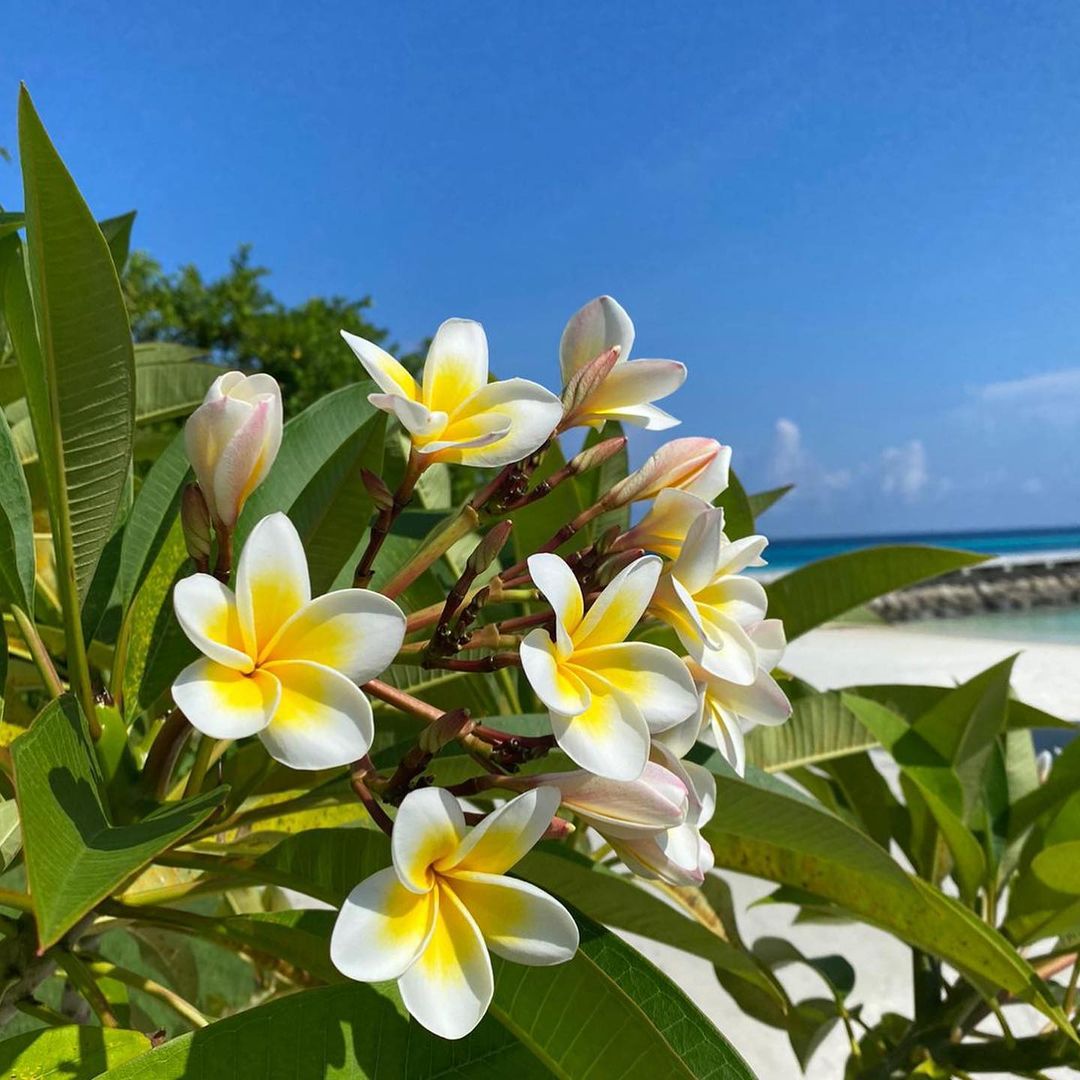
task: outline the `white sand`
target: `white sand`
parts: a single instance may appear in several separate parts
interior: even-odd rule
[[[1031,645],[875,627],[847,627],[815,631],[790,645],[783,667],[823,689],[878,682],[954,685],[1014,653],[1021,653],[1014,672],[1013,688],[1021,699],[1062,717],[1080,720],[1080,647],[1054,644]],[[807,955],[842,954],[855,965],[857,979],[850,1003],[864,1003],[864,1019],[871,1025],[887,1010],[910,1014],[911,992],[910,953],[905,946],[880,931],[864,926],[791,926],[795,909],[773,905],[747,910],[749,904],[772,889],[771,883],[726,873],[733,887],[741,931],[748,942],[768,935],[789,937]],[[747,1018],[720,987],[706,961],[628,934],[631,942],[678,982],[738,1049],[761,1080],[795,1080],[802,1075],[784,1033]],[[811,1080],[838,1080],[849,1050],[844,1030],[838,1025],[818,1050],[806,1075]],[[779,976],[795,998],[828,996],[816,975],[804,969],[787,968]],[[1034,1034],[1043,1024],[1031,1008],[1016,1006],[1006,1010],[1016,1034]],[[1059,1069],[1046,1075],[1063,1077],[1076,1074]]]

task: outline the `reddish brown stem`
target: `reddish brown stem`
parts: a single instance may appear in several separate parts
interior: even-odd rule
[[[356,566],[353,577],[353,587],[366,589],[374,573],[374,563],[395,521],[411,500],[415,486],[426,464],[422,457],[413,450],[410,455],[405,474],[391,504],[380,511],[372,525],[368,544]]]
[[[365,758],[355,766],[350,778],[351,785],[375,824],[389,837],[392,833],[393,825],[392,821],[378,802],[365,783],[365,778],[370,771],[370,759]]]
[[[427,658],[422,666],[428,669],[439,669],[470,673],[489,673],[508,667],[520,665],[520,656],[516,653],[495,653],[486,657],[475,659],[461,659],[434,657]]]

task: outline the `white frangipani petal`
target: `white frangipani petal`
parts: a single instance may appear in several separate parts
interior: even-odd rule
[[[354,888],[345,900],[331,936],[330,951],[332,963],[347,977],[360,981],[382,981],[399,978],[408,969],[430,940],[438,910],[438,892],[416,894],[401,885],[393,866],[371,875]]]
[[[631,318],[613,297],[601,296],[586,304],[570,318],[563,332],[560,344],[560,364],[564,387],[571,377],[596,357],[611,348],[618,346],[623,360],[630,355],[635,333]]]
[[[358,336],[342,330],[340,334],[360,361],[367,373],[385,394],[403,397],[411,401],[417,400],[419,396],[415,381],[404,366],[379,346]]]
[[[558,645],[561,653],[568,654],[573,646],[572,636],[584,617],[584,604],[580,586],[575,576],[564,560],[555,554],[542,553],[529,556],[527,564],[533,582],[551,606],[555,615]]]
[[[206,656],[226,666],[242,672],[251,672],[255,663],[245,650],[234,596],[228,587],[210,575],[200,573],[181,580],[175,587],[173,595],[174,610],[181,627],[191,642]]]
[[[273,675],[257,669],[249,674],[244,674],[207,657],[202,657],[181,670],[172,687],[173,700],[197,731],[212,738],[239,739],[264,730],[271,720],[281,696],[281,686]]]
[[[450,888],[439,885],[438,909],[432,933],[424,949],[397,982],[404,1006],[417,1021],[432,1033],[448,1039],[461,1039],[474,1029],[483,1017],[491,1001],[494,985],[490,957],[479,929],[462,902]]]
[[[562,905],[532,883],[497,875],[466,871],[454,876],[453,889],[475,921],[489,949],[506,960],[532,966],[548,966],[564,962],[572,958],[579,944],[579,934],[575,921]]]
[[[452,857],[438,860],[437,869],[445,873],[467,871],[488,874],[503,874],[519,861],[541,838],[559,807],[560,797],[558,789],[545,785],[525,792],[499,807],[473,828]]]
[[[353,681],[332,668],[305,660],[267,662],[260,670],[273,675],[281,685],[281,698],[268,726],[258,733],[271,757],[292,768],[303,770],[316,770],[341,766],[357,760],[367,753],[375,735],[370,703]]]
[[[646,555],[636,560],[617,574],[615,578],[606,586],[572,634],[575,652],[625,641],[645,612],[654,593],[663,566],[658,556]]]
[[[424,788],[413,792],[403,801],[394,824],[392,847],[394,866],[403,885],[415,893],[428,892],[435,886],[434,864],[455,854],[466,831],[464,815],[457,800],[442,788]]]
[[[486,385],[488,377],[488,348],[486,335],[480,323],[469,319],[452,318],[443,322],[436,332],[429,348],[423,371],[423,398],[428,407],[453,414],[459,405]]]
[[[529,632],[521,642],[520,653],[522,668],[530,684],[545,706],[557,712],[576,714],[586,711],[591,701],[591,693],[581,678],[567,666],[560,664],[557,648],[545,630],[538,628]]]

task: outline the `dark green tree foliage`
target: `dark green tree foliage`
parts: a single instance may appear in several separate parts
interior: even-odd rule
[[[356,381],[361,373],[357,362],[338,334],[343,327],[393,351],[387,330],[368,321],[372,298],[314,297],[294,306],[281,301],[268,286],[269,269],[252,263],[250,245],[241,245],[231,259],[227,273],[209,280],[191,263],[171,273],[147,253],[133,252],[122,276],[134,340],[171,342],[207,350],[224,367],[267,371],[281,383],[287,414],[294,415],[329,391]]]

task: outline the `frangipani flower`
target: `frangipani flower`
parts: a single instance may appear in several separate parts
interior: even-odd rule
[[[412,446],[429,463],[436,461],[499,468],[534,453],[551,435],[562,416],[562,404],[554,394],[534,382],[518,378],[488,383],[488,345],[482,325],[472,320],[454,318],[442,323],[430,345],[420,385],[396,359],[373,343],[342,330],[343,337],[382,392],[369,395],[369,402],[396,417],[411,437]]]
[[[687,787],[681,779],[663,766],[650,761],[636,780],[624,781],[606,779],[584,770],[554,773],[543,773],[528,777],[510,777],[501,781],[500,786],[524,790],[541,785],[556,787],[560,791],[562,806],[576,814],[603,835],[625,838],[645,836],[675,827],[685,822],[689,806]]]
[[[653,749],[653,760],[680,780],[687,790],[689,803],[685,821],[671,828],[633,837],[622,837],[600,830],[624,864],[634,873],[645,878],[657,878],[675,886],[700,885],[714,864],[713,852],[699,831],[713,818],[716,802],[716,784],[712,774],[700,765],[680,760],[661,743],[656,742]]]
[[[695,495],[711,504],[728,486],[731,455],[731,448],[722,445],[712,438],[690,437],[670,441],[659,448],[641,467],[614,486],[604,502],[613,507],[656,498],[666,489],[676,489]]]
[[[333,963],[347,977],[368,983],[396,978],[403,1002],[411,1015],[432,1033],[455,1040],[471,1032],[485,1014],[494,992],[490,952],[516,963],[545,966],[561,963],[573,957],[580,940],[575,922],[563,906],[534,885],[504,875],[539,841],[559,806],[558,789],[543,787],[522,794],[501,806],[469,831],[458,801],[443,789],[427,788],[414,791],[403,800],[394,823],[391,842],[393,865],[365,879],[346,897],[329,943]]]
[[[633,323],[624,309],[611,296],[602,296],[584,305],[567,323],[560,342],[560,363],[566,395],[567,416],[563,428],[579,425],[599,427],[607,420],[626,422],[652,430],[663,430],[677,425],[679,421],[651,403],[667,396],[679,388],[686,379],[686,366],[673,360],[628,360],[635,336]]]
[[[617,538],[611,549],[616,551],[640,548],[671,559],[677,557],[695,520],[711,508],[711,504],[698,496],[675,488],[662,490],[656,497],[652,506],[637,525]]]
[[[185,426],[185,444],[187,453],[212,518],[219,527],[232,528],[246,500],[267,474],[276,457],[282,438],[283,411],[279,386],[273,376],[263,373],[246,376],[238,371],[230,371],[218,377],[209,388],[203,402],[189,417]]]
[[[520,654],[524,673],[542,702],[548,707],[557,743],[577,765],[600,776],[618,780],[633,780],[640,776],[648,758],[651,735],[683,721],[697,706],[690,674],[672,651],[650,643],[625,641],[647,608],[660,574],[661,560],[655,556],[640,557],[615,576],[586,613],[580,587],[572,571],[559,556],[544,553],[531,556],[527,562],[532,579],[551,605],[555,615],[555,639],[543,628],[534,629],[521,641]]]
[[[182,629],[204,655],[182,671],[172,686],[173,699],[195,728],[209,737],[234,739],[257,734],[272,757],[295,769],[322,769],[351,763],[366,754],[373,737],[372,707],[357,685],[375,677],[391,663],[404,638],[406,618],[393,600],[364,589],[343,589],[312,599],[305,553],[296,529],[284,514],[276,513],[260,520],[248,537],[239,560],[235,593],[209,574],[196,574],[180,581],[174,589],[174,608]]]
[[[768,599],[760,582],[738,575],[745,567],[765,565],[760,556],[768,541],[761,535],[728,542],[723,532],[723,510],[713,507],[695,519],[676,560],[665,568],[649,610],[673,628],[695,662],[709,673],[746,686],[754,681],[758,665],[755,648],[745,629],[764,619]]]
[[[783,626],[779,619],[764,620],[747,631],[756,651],[758,666],[754,681],[748,685],[738,684],[711,674],[688,657],[684,658],[698,688],[699,708],[687,721],[662,733],[657,739],[678,758],[684,757],[699,738],[708,733],[722,755],[740,776],[745,774],[745,733],[759,725],[775,726],[784,722],[791,716],[791,704],[770,672],[780,661],[785,645]]]

